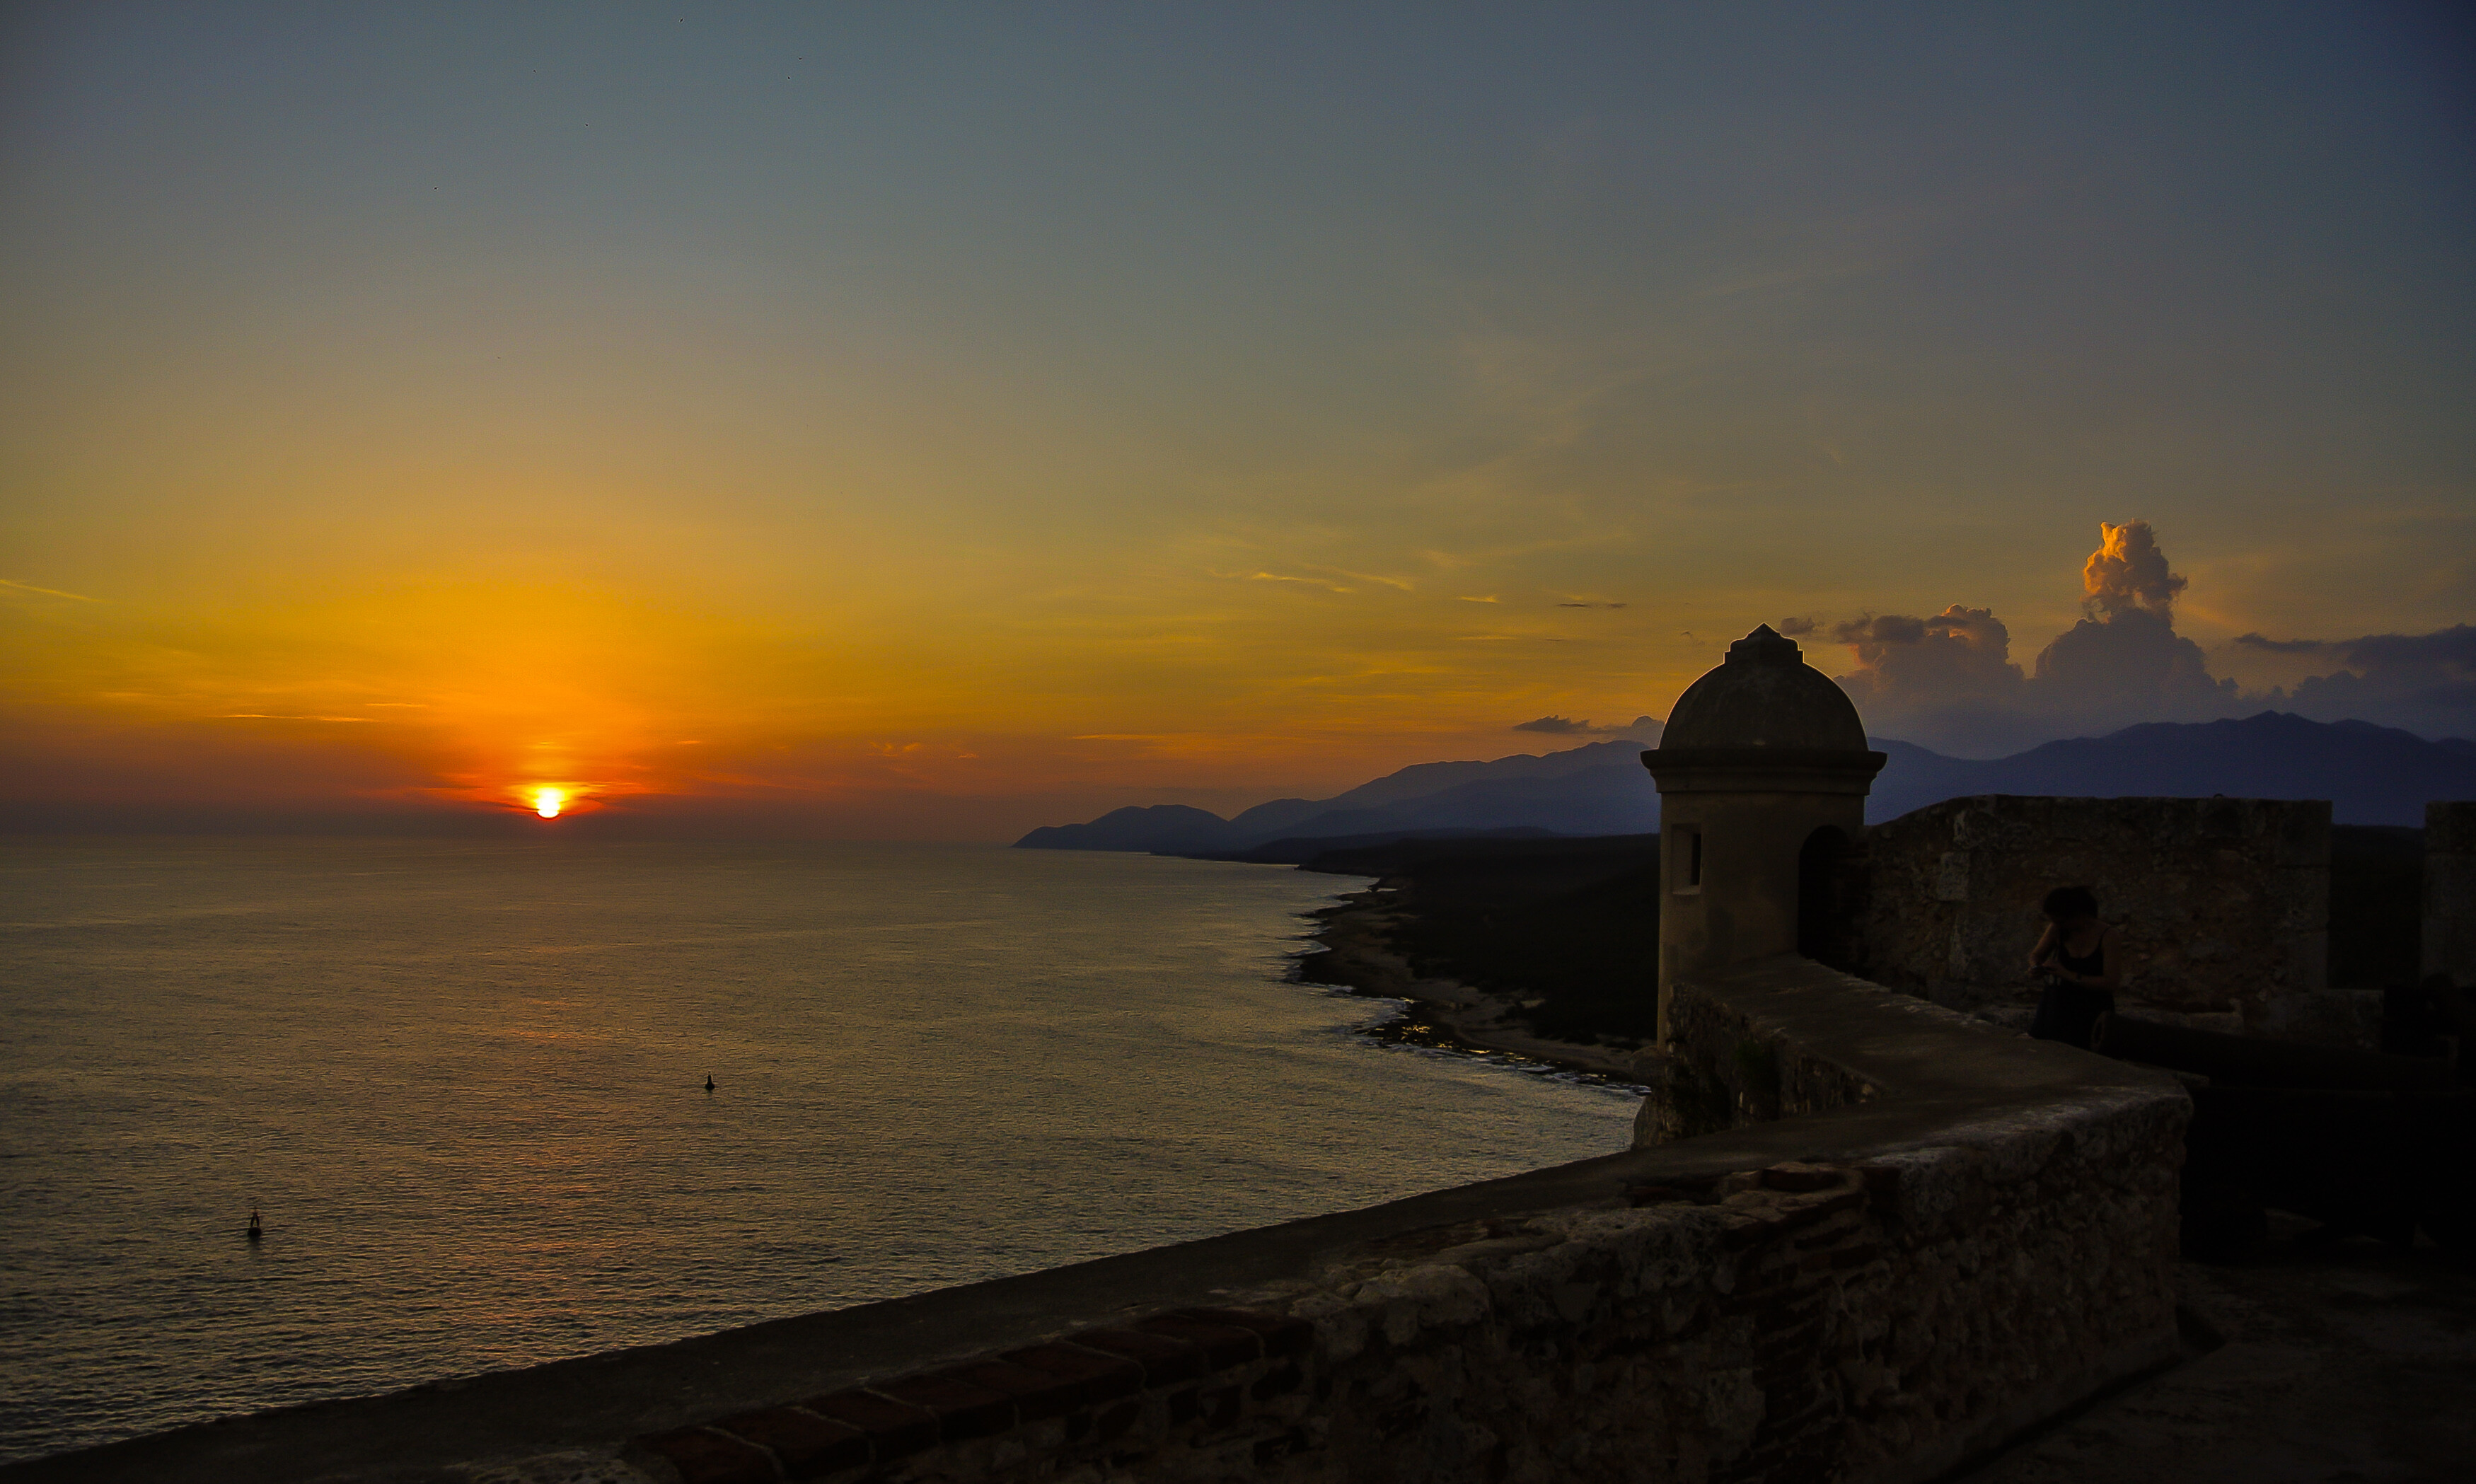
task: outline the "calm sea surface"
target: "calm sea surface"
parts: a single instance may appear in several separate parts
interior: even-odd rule
[[[1382,1007],[1282,980],[1307,911],[1351,882],[1282,869],[1111,854],[946,847],[187,840],[24,845],[0,849],[0,1459],[36,1455],[226,1414],[632,1346],[1275,1222],[1622,1148],[1635,1100],[1614,1091],[1353,1036]],[[263,1245],[241,1239],[253,1202],[264,1210]]]

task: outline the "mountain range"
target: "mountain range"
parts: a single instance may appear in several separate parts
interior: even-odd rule
[[[1890,757],[1869,799],[1869,820],[1889,819],[1944,799],[1983,794],[2329,799],[2338,824],[2421,826],[2427,801],[2476,798],[2476,740],[2430,741],[2404,730],[2355,721],[2322,723],[2287,713],[2264,712],[2242,720],[2139,725],[2102,737],[2060,740],[1997,759],[1959,759],[1894,739],[1869,739]],[[1226,819],[1205,810],[1176,804],[1123,807],[1085,824],[1037,828],[1016,842],[1018,848],[1213,853],[1247,852],[1275,841],[1522,830],[1581,836],[1644,833],[1658,829],[1658,795],[1639,754],[1657,740],[1657,723],[1628,727],[1626,736],[1548,754],[1414,765],[1325,800],[1276,799]]]

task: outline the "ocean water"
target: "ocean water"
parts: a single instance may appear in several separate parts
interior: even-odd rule
[[[159,840],[14,844],[0,853],[0,1459],[38,1455],[223,1415],[643,1344],[1286,1220],[1622,1149],[1635,1102],[1621,1091],[1354,1036],[1383,1006],[1284,980],[1310,910],[1354,881],[1275,868],[1124,855],[953,847],[486,842]],[[242,1239],[252,1205],[263,1211],[263,1243]]]

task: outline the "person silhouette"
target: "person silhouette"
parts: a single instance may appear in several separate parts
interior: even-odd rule
[[[709,1094],[713,1093],[716,1089],[716,1084],[709,1073],[704,1084],[704,1090]]]
[[[2048,923],[2030,957],[2031,970],[2045,985],[2029,1033],[2034,1038],[2052,1039],[2086,1048],[2091,1045],[2098,1017],[2115,1012],[2114,993],[2121,979],[2117,929],[2100,921],[2094,895],[2085,887],[2066,886],[2049,891],[2041,906]]]

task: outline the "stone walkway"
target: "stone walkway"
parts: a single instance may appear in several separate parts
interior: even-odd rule
[[[2476,1479],[2476,1264],[2454,1262],[2425,1242],[2409,1251],[2362,1238],[2318,1245],[2308,1239],[2313,1224],[2273,1213],[2271,1239],[2244,1263],[2181,1266],[2176,1278],[2183,1305],[2226,1340],[2222,1346],[2089,1409],[1967,1475],[1965,1484],[2358,1484]]]

